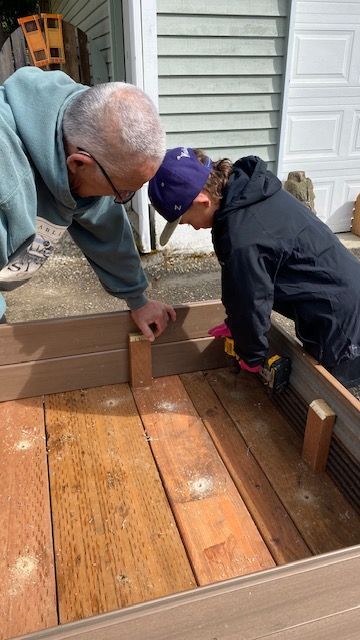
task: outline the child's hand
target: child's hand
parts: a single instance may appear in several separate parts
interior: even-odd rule
[[[208,330],[208,334],[215,338],[232,337],[231,333],[229,328],[225,322],[212,328]],[[252,367],[246,364],[246,362],[236,356],[240,366],[242,370],[252,373],[259,373],[263,367],[260,365],[256,365]]]
[[[227,337],[231,337],[231,333],[229,328],[225,322],[222,323],[222,324],[215,326],[208,330],[208,334],[216,338]]]
[[[261,365],[256,365],[253,367],[251,367],[244,362],[244,361],[240,359],[239,362],[241,369],[251,373],[258,373],[261,371],[262,367]]]

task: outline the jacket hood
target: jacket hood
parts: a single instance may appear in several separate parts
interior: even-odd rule
[[[240,159],[234,163],[232,172],[229,178],[218,215],[220,218],[223,211],[226,215],[234,209],[244,208],[268,198],[281,189],[282,187],[281,181],[273,174],[267,170],[267,165],[263,160],[255,156],[248,156]]]
[[[4,82],[4,96],[11,109],[16,128],[33,165],[54,197],[66,207],[75,209],[76,203],[70,192],[63,139],[62,124],[64,110],[71,99],[80,92],[86,90],[85,86],[75,83],[71,78],[61,71],[47,72],[35,67],[25,67],[18,70]]]

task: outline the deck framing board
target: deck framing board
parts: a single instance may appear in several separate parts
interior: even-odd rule
[[[314,399],[322,398],[329,405],[336,415],[336,420],[334,428],[334,433],[345,446],[356,458],[360,463],[360,442],[359,433],[360,411],[360,402],[324,368],[302,350],[298,342],[277,325],[273,324],[270,334],[270,342],[274,351],[291,358],[292,364],[291,382],[292,386],[305,400],[309,405]]]

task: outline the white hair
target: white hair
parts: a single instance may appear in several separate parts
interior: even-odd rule
[[[63,120],[63,129],[65,140],[77,147],[81,147],[93,155],[105,168],[110,170],[116,168],[117,175],[122,175],[125,171],[136,166],[136,163],[147,160],[160,164],[166,152],[165,133],[155,106],[145,93],[131,84],[120,82],[112,82],[105,84],[100,84],[90,88],[75,96],[65,110]]]

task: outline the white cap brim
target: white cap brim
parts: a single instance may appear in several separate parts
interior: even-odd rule
[[[161,246],[165,246],[170,239],[172,235],[176,229],[181,219],[181,216],[172,222],[167,222],[160,236],[159,242]]]

